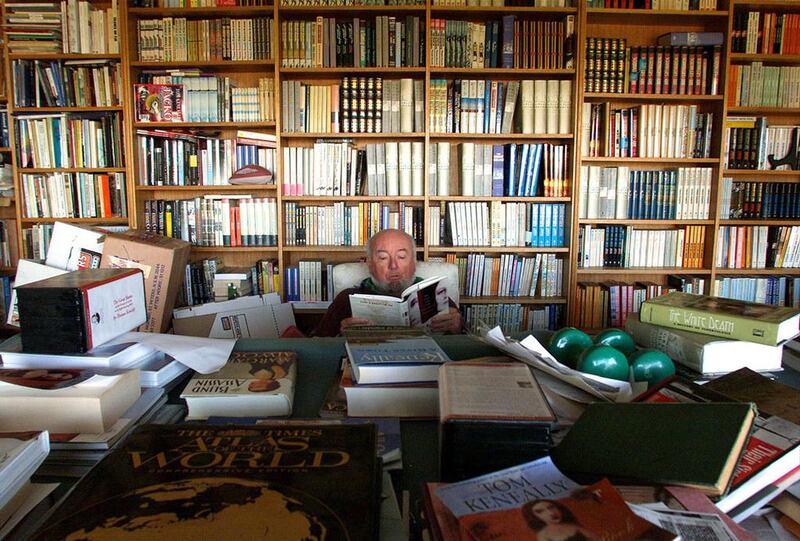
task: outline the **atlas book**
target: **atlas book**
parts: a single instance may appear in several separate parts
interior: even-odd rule
[[[439,366],[440,447],[441,476],[444,481],[457,481],[498,470],[548,455],[552,442],[551,431],[558,421],[538,382],[527,365],[507,359],[505,363],[488,360],[449,362]],[[491,441],[492,445],[476,446],[474,441]]]
[[[757,413],[752,403],[720,402],[695,403],[691,402],[661,403],[595,403],[590,404],[551,453],[556,466],[578,482],[593,482],[603,477],[622,484],[662,484],[694,487],[713,497],[723,497],[730,488],[738,465],[750,436]]]
[[[210,416],[257,417],[286,416],[291,414],[294,394],[297,366],[296,353],[291,351],[268,351],[252,352],[234,351],[230,356],[225,365],[216,372],[208,374],[196,374],[188,382],[181,395],[186,401],[188,409],[187,420],[206,419]]]
[[[405,337],[396,338],[389,336],[383,337],[379,335],[369,338],[348,339],[345,344],[346,353],[350,362],[354,379],[359,384],[375,384],[421,382],[434,382],[438,380],[439,366],[450,359],[433,338],[429,336]]]
[[[51,432],[85,433],[100,433],[111,427],[120,417],[140,396],[139,376],[137,370],[127,370],[115,375],[100,375],[85,369],[8,369],[0,369],[0,431],[47,430]]]
[[[436,276],[421,281],[411,285],[403,291],[399,298],[388,295],[366,294],[350,294],[350,304],[353,317],[367,318],[372,324],[381,325],[416,326],[427,324],[432,317],[449,309],[449,298],[443,276]]]
[[[639,319],[643,322],[670,328],[705,334],[725,339],[748,341],[771,346],[776,346],[800,333],[800,311],[796,309],[724,298],[678,292],[673,292],[666,295],[648,299],[642,303]]]
[[[376,453],[376,430],[372,424],[346,425],[284,422],[252,426],[194,424],[141,426],[82,478],[57,508],[44,517],[33,539],[99,538],[120,539],[134,535],[143,539],[320,539],[365,541],[377,538],[381,486],[379,458]]]
[[[742,505],[777,480],[800,467],[800,414],[797,406],[800,402],[800,392],[745,368],[713,380],[702,386],[679,376],[663,382],[635,400],[647,402],[710,402],[731,401],[754,402],[758,408],[758,415],[754,421],[754,429],[735,471],[729,492],[715,502],[722,511],[742,517],[765,504],[763,498],[769,499],[769,495],[762,495],[761,505]]]
[[[758,371],[771,371],[782,370],[783,345],[771,346],[748,341],[725,339],[692,331],[676,329],[640,321],[638,313],[631,313],[625,323],[625,329],[640,346],[657,349],[665,353],[676,362],[705,377],[726,374],[742,368],[748,368]]]

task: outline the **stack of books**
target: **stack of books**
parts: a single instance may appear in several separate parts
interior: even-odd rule
[[[35,485],[30,482],[31,477],[47,456],[50,448],[47,431],[19,433],[0,433],[0,537],[4,538],[32,507],[39,503],[56,485]]]
[[[337,389],[330,390],[328,403],[338,394],[345,399],[347,415],[355,417],[396,417],[437,418],[439,410],[437,381],[439,366],[449,359],[434,340],[415,329],[402,330],[386,328],[382,331],[378,330],[369,331],[349,329],[347,334],[346,353]]]

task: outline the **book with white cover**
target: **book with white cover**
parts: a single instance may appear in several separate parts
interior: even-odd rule
[[[352,317],[365,318],[369,320],[371,324],[383,325],[416,326],[428,323],[430,319],[438,313],[447,311],[449,307],[447,287],[443,276],[435,276],[420,281],[406,288],[399,297],[387,295],[369,294],[351,294],[349,298],[352,313]]]
[[[637,344],[662,351],[668,355],[675,361],[688,367],[706,376],[724,374],[745,368],[757,371],[773,371],[782,370],[783,345],[771,346],[745,341],[721,339],[713,336],[654,325],[639,321],[639,313],[631,313],[627,318],[625,329],[634,339]]]
[[[345,347],[355,381],[359,384],[375,384],[421,382],[434,382],[438,380],[440,365],[450,359],[431,336],[393,336],[376,334],[376,336],[368,338],[348,338]]]
[[[17,270],[14,282],[14,287],[23,285],[68,272],[62,269],[45,265],[26,259],[19,259],[17,266]],[[8,316],[6,323],[15,326],[19,327],[19,315],[16,290],[12,290],[12,294]]]
[[[37,432],[11,432],[5,433],[0,431],[0,509],[4,508],[29,479],[40,465],[46,458],[50,450],[49,441],[49,435],[47,431],[39,431]]]
[[[98,268],[102,254],[105,233],[57,221],[54,226],[45,262],[47,266],[54,267],[70,271],[87,268]]]
[[[340,387],[345,393],[348,417],[389,417],[412,418],[437,418],[439,405],[438,390],[436,383],[370,385],[358,384],[352,380],[349,364],[343,372],[340,381]]]
[[[29,368],[98,368],[105,367],[124,368],[129,367],[144,360],[148,360],[156,354],[157,350],[146,344],[126,343],[104,344],[82,354],[67,354],[27,353],[22,351],[22,346],[20,340],[10,340],[0,346],[0,356],[4,367]]]
[[[139,374],[137,370],[129,370],[114,376],[98,375],[89,370],[73,369],[0,369],[0,431],[48,430],[52,432],[91,433],[103,432],[116,422],[119,418],[140,396]]]

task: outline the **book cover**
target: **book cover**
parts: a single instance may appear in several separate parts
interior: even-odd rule
[[[413,284],[404,290],[399,297],[395,297],[387,295],[363,294],[351,294],[349,298],[352,313],[352,317],[359,317],[369,319],[371,324],[384,325],[417,326],[426,324],[435,314],[449,310],[448,294],[444,276],[435,276]]]
[[[723,338],[748,341],[774,346],[799,334],[800,312],[796,309],[737,300],[678,292],[674,292],[667,295],[648,299],[641,304],[640,321],[670,328],[702,333]]]
[[[728,491],[738,463],[751,432],[756,415],[756,407],[749,403],[700,403],[681,402],[677,403],[591,403],[552,453],[553,460],[560,469],[577,480],[596,479],[605,476],[616,482],[673,484],[698,488],[710,496],[722,496]]]
[[[28,480],[47,456],[50,449],[47,431],[32,431],[30,432],[0,432],[0,511],[2,511],[9,502]]]
[[[113,451],[82,479],[62,503],[46,519],[34,539],[90,538],[100,536],[116,539],[134,535],[147,539],[294,539],[371,540],[377,536],[380,470],[376,449],[376,432],[373,425],[282,424],[249,426],[188,424],[182,425],[147,425],[139,428],[118,448]]]
[[[428,336],[406,337],[377,336],[372,338],[348,339],[344,345],[351,364],[355,381],[361,384],[392,383],[438,381],[439,366],[450,359],[433,338]]]
[[[296,353],[291,351],[271,352],[250,352],[234,351],[225,364],[219,371],[209,374],[195,374],[189,381],[180,396],[186,400],[188,411],[187,420],[205,419],[211,416],[283,416],[291,414],[294,394],[297,365]]]
[[[135,84],[134,88],[136,119],[140,122],[184,122],[184,84]]]

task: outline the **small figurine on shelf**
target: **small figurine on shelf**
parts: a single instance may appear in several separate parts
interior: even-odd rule
[[[800,155],[798,152],[798,129],[796,126],[792,131],[789,148],[785,157],[780,159],[775,159],[774,154],[767,155],[767,158],[770,164],[770,168],[774,170],[783,165],[788,165],[791,170],[800,170]]]
[[[240,294],[237,286],[232,283],[228,283],[227,286],[227,294],[228,300],[234,299],[240,297]]]

